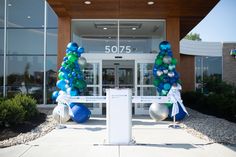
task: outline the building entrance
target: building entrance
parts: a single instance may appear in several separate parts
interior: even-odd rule
[[[106,89],[113,88],[127,88],[132,89],[133,96],[134,94],[134,68],[135,64],[134,60],[103,60],[102,63],[102,95],[106,96]],[[101,113],[105,114],[105,103],[103,106],[103,112]]]

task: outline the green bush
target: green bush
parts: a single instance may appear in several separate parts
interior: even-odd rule
[[[24,121],[25,113],[26,113],[23,107],[16,101],[12,99],[10,99],[8,100],[2,101],[0,104],[0,121],[2,125],[7,124],[14,125],[20,123],[22,123]]]
[[[21,94],[18,94],[14,97],[10,99],[3,99],[5,98],[0,99],[0,125],[3,125],[8,124],[13,125],[29,120],[35,116],[39,115],[38,114],[38,111],[36,105],[36,100],[32,98],[29,96]]]
[[[22,106],[24,109],[26,113],[25,114],[24,120],[28,120],[34,116],[35,116],[39,113],[38,112],[36,104],[36,100],[34,99],[30,96],[22,94],[18,94],[12,99],[18,102],[20,106]]]

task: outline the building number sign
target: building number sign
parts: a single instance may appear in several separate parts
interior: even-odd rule
[[[131,53],[131,46],[119,46],[119,52],[118,51],[118,46],[107,46],[109,45],[105,46],[105,53],[127,53]]]

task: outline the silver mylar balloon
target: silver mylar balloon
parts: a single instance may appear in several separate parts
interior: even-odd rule
[[[163,62],[167,64],[169,64],[171,62],[172,58],[169,56],[164,56],[163,58]]]
[[[70,118],[69,111],[69,107],[66,105],[62,104],[58,104],[54,109],[52,114],[54,119],[59,123],[61,123],[59,122],[63,123],[67,122]]]
[[[167,74],[168,72],[168,70],[166,69],[162,71],[165,73],[163,74]]]
[[[85,66],[87,62],[85,58],[84,57],[80,57],[78,61],[78,63],[81,67],[85,67]]]
[[[157,76],[160,76],[164,73],[160,70],[156,70],[158,71],[156,72]]]
[[[149,114],[152,119],[156,121],[161,121],[167,118],[168,116],[169,111],[166,105],[162,104],[154,103],[152,103],[149,109]]]
[[[174,72],[168,72],[168,74],[166,74],[170,77],[173,77],[175,75]]]

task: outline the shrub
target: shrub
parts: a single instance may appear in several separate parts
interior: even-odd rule
[[[14,125],[23,122],[25,115],[25,111],[23,107],[16,101],[11,99],[3,101],[0,104],[0,121],[2,125],[7,124]]]
[[[25,115],[24,120],[28,120],[34,116],[35,116],[39,113],[38,112],[36,104],[36,100],[34,99],[30,96],[22,94],[18,94],[12,99],[17,102],[18,102],[20,106],[22,106],[25,111]]]

